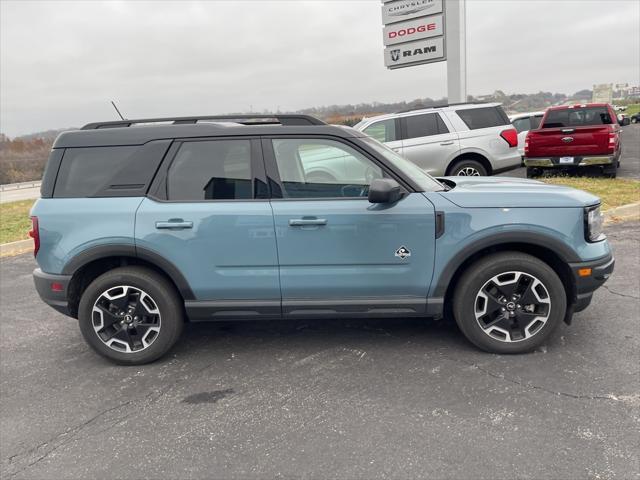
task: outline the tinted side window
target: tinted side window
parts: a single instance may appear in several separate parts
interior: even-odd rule
[[[181,146],[169,169],[167,176],[167,196],[169,200],[186,201],[252,199],[251,144],[249,140],[215,140],[217,141],[186,142]]]
[[[541,121],[543,117],[542,115],[538,115],[530,118],[531,124],[531,129],[535,129],[539,128]]]
[[[66,149],[60,165],[54,191],[54,197],[89,197],[97,194],[121,169],[125,168],[130,158],[139,147],[134,145],[124,147],[106,147],[72,148]]]
[[[284,191],[284,198],[344,198],[367,197],[369,185],[373,179],[383,178],[383,172],[381,168],[353,148],[336,141],[320,139],[274,139],[272,143],[279,173]]]
[[[374,123],[365,128],[363,132],[375,139],[381,142],[389,142],[397,140],[398,138],[396,134],[396,124],[395,119],[389,119]]]
[[[517,132],[518,133],[522,133],[520,132],[531,130],[531,119],[530,117],[526,117],[524,118],[517,119],[512,122],[512,123]]]
[[[456,113],[471,130],[511,124],[500,106],[497,107],[486,107],[465,109],[457,110]]]
[[[406,129],[406,139],[436,135],[439,134],[437,119],[436,120],[437,114],[433,113],[429,114],[426,114],[410,116],[404,118]]]
[[[449,130],[442,119],[440,115],[441,114],[436,114],[437,123],[438,127],[438,130],[440,134],[449,133]]]

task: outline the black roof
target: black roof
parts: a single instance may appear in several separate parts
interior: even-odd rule
[[[53,148],[93,147],[98,146],[139,145],[155,140],[179,138],[274,135],[284,134],[303,135],[325,135],[343,137],[360,137],[365,135],[353,128],[329,125],[313,117],[302,115],[238,115],[234,116],[180,117],[156,119],[125,120],[121,121],[92,123],[87,125],[80,130],[67,131],[60,134],[54,143]]]

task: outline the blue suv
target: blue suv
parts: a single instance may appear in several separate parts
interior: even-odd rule
[[[227,116],[134,120],[94,123],[58,136],[44,173],[41,195],[31,211],[37,268],[33,274],[40,297],[55,309],[77,319],[84,338],[99,354],[121,364],[140,364],[158,359],[176,343],[186,321],[302,318],[453,317],[466,337],[479,348],[496,353],[526,352],[543,343],[559,324],[588,306],[593,292],[612,274],[614,259],[602,229],[599,199],[583,191],[522,179],[490,177],[432,177],[382,144],[354,129],[329,125],[305,115]]]

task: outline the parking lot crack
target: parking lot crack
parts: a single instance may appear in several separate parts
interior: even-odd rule
[[[112,412],[127,406],[133,401],[127,401],[116,406],[105,409],[83,422],[53,437],[22,453],[12,455],[8,458],[6,463],[11,466],[23,461],[30,462],[13,472],[7,474],[7,478],[11,478],[20,473],[30,468],[46,458],[60,448],[75,439],[78,434],[86,427],[93,424],[100,418]],[[53,446],[41,454],[37,453],[48,446]],[[35,460],[29,461],[36,455]]]
[[[528,389],[543,392],[548,394],[580,400],[606,400],[614,402],[618,401],[621,396],[612,394],[602,395],[577,394],[549,389],[542,386],[530,383],[526,383],[516,379],[508,377],[500,373],[496,373],[481,366],[476,363],[471,363],[456,359],[443,355],[443,357],[451,361],[462,364],[482,372],[494,378]]]
[[[606,285],[603,285],[603,288],[607,290],[609,293],[627,298],[638,299],[640,299],[640,297],[635,296],[621,293],[611,290],[611,288]]]

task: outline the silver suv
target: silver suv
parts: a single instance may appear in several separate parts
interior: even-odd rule
[[[449,175],[476,176],[492,175],[504,171],[516,168],[521,165],[521,157],[517,149],[518,141],[517,133],[499,103],[486,103],[482,104],[461,104],[415,110],[383,115],[364,119],[353,127],[384,143],[432,175],[438,176]]]

